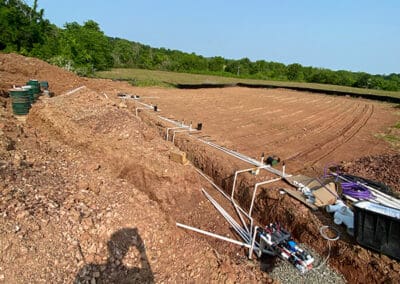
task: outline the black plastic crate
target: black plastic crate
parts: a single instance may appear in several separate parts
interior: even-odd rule
[[[355,213],[354,216],[355,228],[354,226],[356,240],[359,244],[392,257],[400,261],[400,210],[394,208],[388,207],[367,201],[361,201],[354,204]]]

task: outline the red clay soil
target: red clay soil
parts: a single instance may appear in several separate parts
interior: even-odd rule
[[[4,92],[14,84],[22,84],[32,78],[48,81],[56,97],[41,99],[31,110],[25,123],[18,122],[11,114],[9,99],[0,97],[0,247],[0,279],[9,283],[22,282],[120,282],[128,274],[138,282],[185,282],[189,281],[224,282],[262,282],[271,281],[266,273],[261,272],[257,264],[246,260],[245,251],[226,243],[175,228],[176,221],[232,237],[232,233],[201,193],[200,189],[207,186],[191,165],[184,166],[169,160],[170,153],[178,148],[160,137],[159,133],[166,130],[153,114],[141,113],[141,118],[134,117],[134,102],[122,102],[115,96],[118,92],[161,97],[147,100],[157,103],[163,115],[204,123],[204,135],[209,135],[219,143],[256,157],[262,152],[276,154],[287,160],[289,169],[295,171],[311,167],[320,172],[326,162],[350,161],[368,154],[391,154],[395,151],[382,140],[375,139],[374,135],[393,125],[396,118],[391,105],[368,101],[281,90],[254,90],[238,88],[187,91],[152,88],[134,88],[125,83],[81,78],[36,59],[0,54],[0,89]],[[260,190],[255,209],[257,220],[262,224],[276,220],[284,224],[298,241],[306,243],[324,256],[327,242],[319,236],[318,227],[331,223],[330,216],[313,212],[288,196],[279,194],[279,188],[286,185],[279,184]],[[399,282],[400,263],[360,247],[344,235],[340,241],[334,243],[329,262],[352,283]],[[229,191],[234,171],[248,166],[181,134],[175,143],[187,153],[193,164],[214,178],[216,182]],[[246,176],[239,181],[237,198],[246,209],[249,204],[250,190],[258,178]],[[69,96],[65,92],[84,85],[88,86]]]
[[[342,227],[334,225],[331,217],[328,213],[311,211],[299,202],[286,195],[281,195],[279,190],[288,186],[282,182],[261,189],[257,197],[254,209],[256,219],[262,224],[277,221],[284,225],[299,242],[307,244],[322,255],[327,255],[327,242],[321,236],[319,232],[320,227],[328,224],[333,226],[341,232],[340,240],[332,243],[332,248],[329,263],[344,275],[347,281],[351,283],[380,283],[384,282],[397,283],[399,279],[400,263],[385,256],[375,253],[359,246],[348,236]],[[176,145],[188,154],[195,165],[209,175],[214,177],[215,181],[230,194],[235,170],[246,168],[249,166],[234,159],[191,138],[182,136],[177,138]],[[254,183],[273,178],[269,175],[255,178],[247,173],[243,178],[239,178],[236,198],[243,208],[249,208]]]
[[[393,191],[395,193],[400,197],[400,154],[389,155],[385,154],[380,156],[371,156],[363,157],[352,162],[345,163],[342,165],[343,171],[351,174],[382,182],[388,185]]]
[[[310,168],[321,169],[328,163],[353,160],[367,155],[373,155],[385,153],[393,153],[390,145],[381,139],[374,137],[379,133],[386,132],[388,127],[394,125],[399,118],[393,105],[371,101],[352,98],[331,96],[280,89],[253,89],[235,87],[231,88],[197,90],[139,89],[135,93],[143,97],[152,96],[147,102],[151,102],[163,110],[163,115],[194,123],[203,122],[203,134],[208,135],[221,144],[253,157],[260,157],[261,153],[274,154],[287,161],[288,171],[293,172]]]
[[[114,82],[110,80],[82,78],[71,72],[49,64],[41,60],[34,58],[26,57],[16,54],[0,54],[0,89],[4,95],[7,95],[7,90],[13,87],[14,85],[19,86],[25,85],[28,80],[35,79],[41,81],[48,81],[51,90],[55,95],[59,95],[63,93],[82,86],[87,86],[100,92],[106,89],[110,91],[117,91],[119,87],[127,87],[128,83],[118,82]]]
[[[233,237],[229,227],[222,225],[215,211],[199,191],[205,185],[192,166],[184,166],[169,160],[169,154],[177,149],[160,138],[155,130],[140,122],[125,105],[120,105],[118,100],[86,88],[71,95],[56,94],[52,99],[41,98],[32,108],[25,124],[12,117],[9,99],[0,98],[5,104],[0,104],[0,241],[0,280],[9,283],[48,282],[119,283],[128,277],[133,282],[185,282],[189,281],[224,282],[268,282],[270,277],[259,269],[255,263],[249,262],[242,256],[232,256],[230,252],[238,249],[232,245],[179,229],[174,225],[177,221],[199,227],[198,219],[209,221],[201,228]],[[58,75],[49,67],[49,74],[37,79],[49,81],[51,86],[65,93],[67,86],[77,87],[81,83],[50,81],[63,76],[65,71],[59,70]],[[99,90],[104,82],[86,80],[85,85],[98,84]],[[28,74],[21,79],[22,83],[32,77]],[[15,56],[13,64],[18,64],[20,56]],[[11,81],[2,81],[2,85],[12,85]],[[12,80],[12,73],[6,76]],[[42,63],[41,70],[47,65]]]

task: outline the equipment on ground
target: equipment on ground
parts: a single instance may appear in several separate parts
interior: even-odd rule
[[[291,235],[286,230],[281,227],[279,223],[272,223],[264,228],[258,228],[256,242],[258,238],[259,248],[260,248],[257,252],[258,258],[265,254],[273,256],[277,256],[283,259],[287,260],[291,263],[302,273],[304,273],[312,269],[312,265],[315,259],[308,253],[299,247],[296,242],[292,239]]]
[[[271,166],[275,166],[280,163],[280,158],[276,156],[272,155],[274,156],[268,156],[265,162],[266,164]]]

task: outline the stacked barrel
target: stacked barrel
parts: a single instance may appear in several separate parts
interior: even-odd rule
[[[10,89],[9,93],[12,100],[12,107],[14,115],[27,115],[32,105],[32,104],[36,102],[41,93],[41,86],[44,90],[48,91],[48,82],[44,81],[40,82],[37,80],[29,80],[26,85],[21,87]]]

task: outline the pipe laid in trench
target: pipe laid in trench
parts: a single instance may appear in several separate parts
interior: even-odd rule
[[[250,246],[249,244],[245,243],[232,239],[222,236],[209,232],[193,227],[185,225],[180,223],[176,223],[177,226],[182,228],[194,231],[202,234],[216,238],[222,240],[238,245],[250,248]]]

